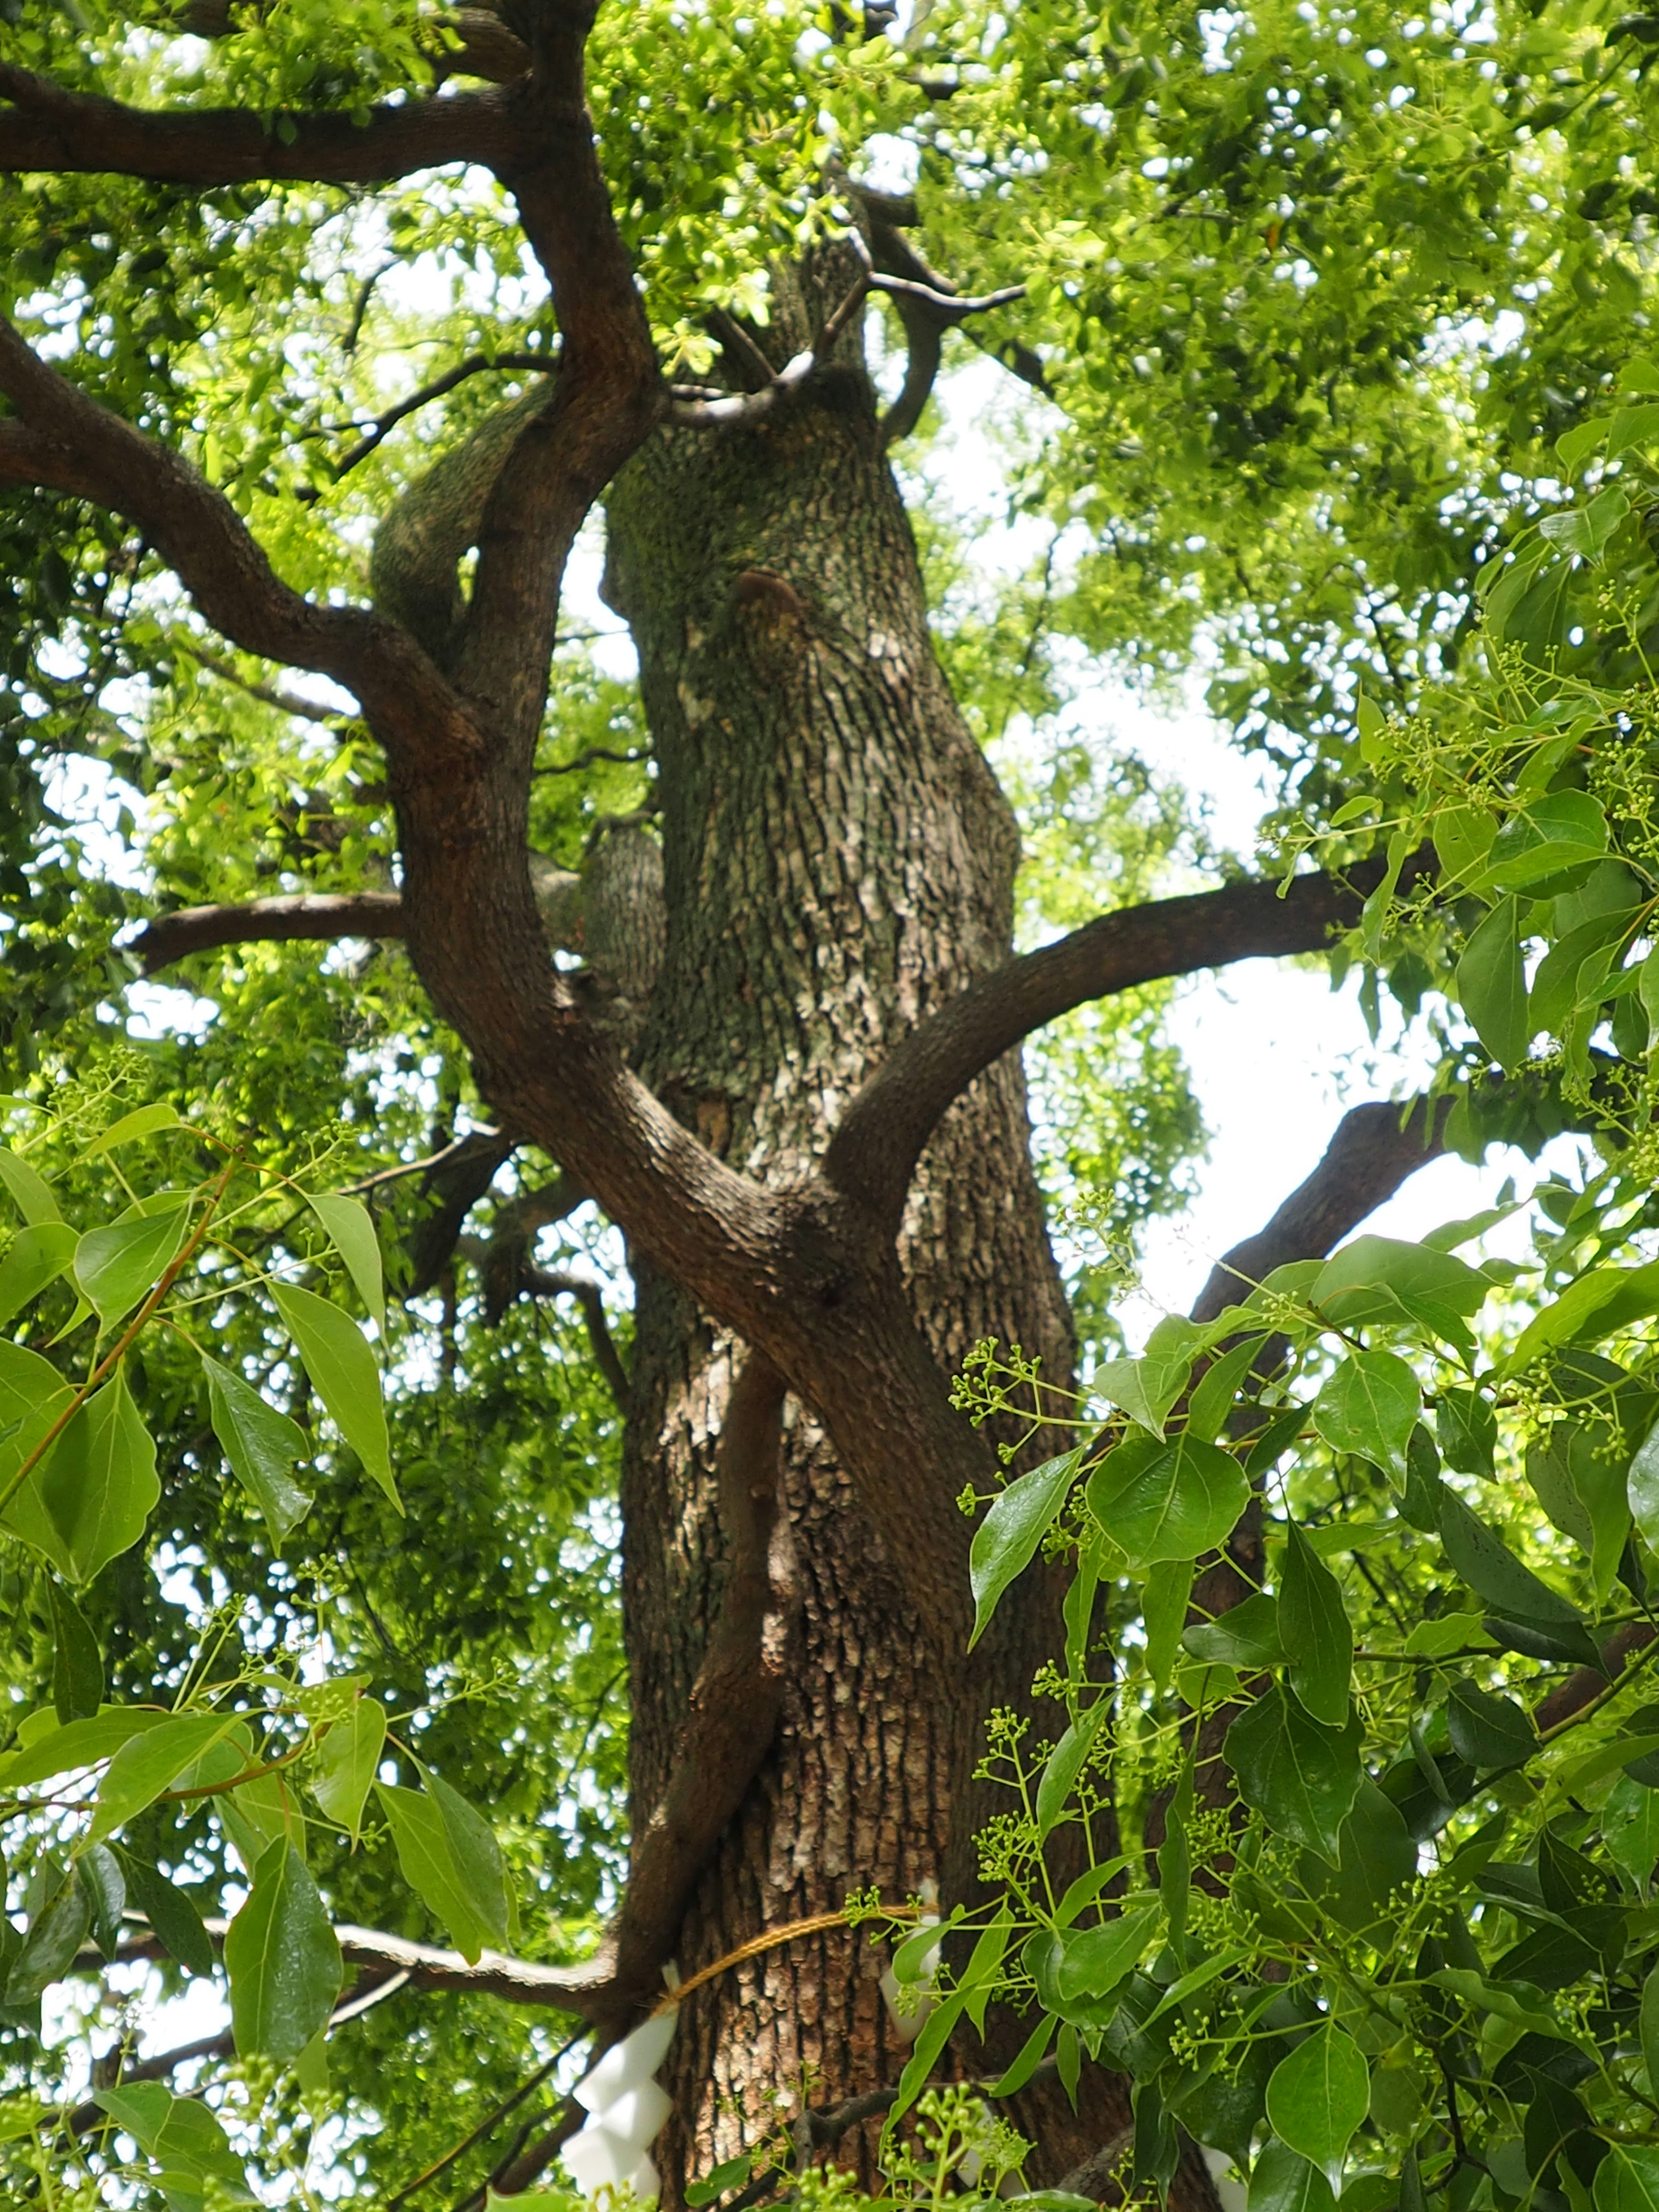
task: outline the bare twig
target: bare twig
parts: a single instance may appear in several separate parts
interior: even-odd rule
[[[364,434],[333,465],[337,479],[343,477],[375,451],[392,429],[407,416],[477,374],[491,371],[550,373],[557,368],[556,356],[529,352],[506,352],[489,356],[475,355],[375,417]]]
[[[562,2061],[589,2032],[585,2029],[562,2044],[558,2050],[463,2139],[387,2200],[384,2212],[393,2212],[428,2183],[438,2177],[483,2139],[551,2075]]]
[[[356,709],[326,708],[292,691],[246,678],[231,663],[191,640],[174,637],[177,647],[222,680],[288,714],[326,727],[356,713]]]
[[[600,1285],[590,1277],[566,1272],[547,1270],[526,1262],[522,1270],[523,1287],[533,1297],[573,1296],[580,1303],[594,1358],[620,1410],[626,1407],[629,1382],[627,1372],[609,1328]]]

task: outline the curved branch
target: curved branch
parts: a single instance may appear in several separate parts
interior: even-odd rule
[[[130,945],[148,975],[195,952],[236,944],[259,942],[330,941],[348,939],[399,939],[405,933],[402,897],[396,892],[362,892],[340,895],[300,895],[232,903],[183,908],[155,917]]]
[[[337,481],[371,455],[397,423],[477,374],[495,371],[547,373],[557,368],[556,356],[510,350],[492,356],[473,356],[378,416],[358,441],[333,465]]]
[[[492,166],[507,157],[518,136],[514,100],[500,90],[378,106],[359,124],[344,112],[259,113],[240,109],[141,109],[99,94],[75,92],[11,64],[0,64],[0,170],[118,173],[202,188],[266,179],[339,184],[381,184],[428,167],[467,161]]]
[[[825,320],[810,348],[796,355],[760,389],[738,394],[702,394],[689,387],[674,387],[664,412],[666,421],[681,427],[730,428],[745,427],[765,417],[785,398],[802,386],[829,356],[872,285],[879,281],[866,259],[866,264],[852,287]],[[849,234],[850,241],[861,249],[864,243],[856,232]]]
[[[405,633],[362,610],[313,603],[283,581],[231,503],[175,451],[143,435],[40,359],[10,324],[0,319],[0,389],[21,420],[0,422],[0,478],[69,492],[129,515],[173,568],[209,623],[246,651],[265,659],[329,675],[381,718],[380,735],[401,737],[416,753],[474,749],[477,737],[434,667]]]
[[[686,1906],[708,1860],[769,1750],[781,1705],[793,1619],[799,1602],[790,1522],[781,1493],[780,1456],[785,1382],[769,1363],[751,1349],[732,1390],[716,1459],[720,1512],[730,1552],[725,1591],[693,1690],[666,1787],[659,1804],[636,1833],[632,1869],[614,1937],[614,2007],[640,2005],[660,1996],[662,1964],[671,1954]]]
[[[1455,1102],[1445,1097],[1436,1101],[1419,1097],[1407,1112],[1397,1103],[1372,1101],[1345,1114],[1316,1168],[1282,1204],[1261,1230],[1228,1251],[1215,1267],[1190,1315],[1194,1322],[1207,1322],[1239,1302],[1274,1268],[1297,1260],[1325,1256],[1418,1170],[1443,1153],[1443,1131]]]
[[[896,1223],[915,1167],[940,1116],[976,1076],[1028,1035],[1079,1005],[1149,982],[1248,959],[1317,951],[1335,929],[1357,921],[1365,896],[1382,879],[1382,862],[1371,860],[1341,879],[1319,873],[1293,878],[1286,885],[1256,880],[1105,914],[1053,945],[1010,960],[933,1012],[892,1053],[854,1097],[824,1154],[823,1172],[836,1189],[868,1206],[884,1224]],[[1401,876],[1402,889],[1432,864],[1420,860]]]

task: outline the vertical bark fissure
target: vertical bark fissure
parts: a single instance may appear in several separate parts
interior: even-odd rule
[[[805,402],[738,436],[659,432],[611,488],[607,595],[633,626],[662,785],[667,945],[641,1054],[647,1081],[726,1164],[775,1188],[804,1175],[858,1085],[919,1018],[1009,956],[1017,841],[1012,815],[963,725],[931,651],[915,545],[881,450],[872,389],[848,349]],[[1036,1576],[990,1656],[975,1665],[940,1666],[904,1586],[911,1563],[885,1551],[810,1407],[789,1416],[782,1459],[800,1581],[800,1625],[775,1744],[702,1881],[680,1932],[680,1964],[688,1972],[765,1927],[835,1905],[869,1882],[897,1899],[945,1875],[951,1805],[992,1699],[1021,1700],[1050,1641],[1052,1589]],[[657,1802],[723,1584],[713,1455],[737,1348],[682,1291],[642,1265],[623,1484],[625,1613],[634,1685],[633,1802]],[[905,2058],[879,2002],[880,1960],[861,1939],[836,1930],[750,1962],[690,2002],[665,2074],[677,2108],[659,2148],[668,2177],[758,2139],[784,2096],[789,2113],[896,2077]],[[899,1250],[907,1301],[942,1373],[983,1335],[1021,1342],[1063,1381],[1070,1373],[1070,1323],[1044,1233],[1018,1060],[990,1068],[942,1120],[907,1204]],[[983,1449],[963,1425],[963,1450],[914,1468],[914,1480],[957,1489]],[[872,1449],[908,1428],[870,1404]],[[1058,2172],[1087,2146],[1056,2121]],[[825,1312],[825,1343],[859,1335]],[[873,1371],[902,1376],[902,1347]],[[891,1265],[871,1253],[870,1282]]]

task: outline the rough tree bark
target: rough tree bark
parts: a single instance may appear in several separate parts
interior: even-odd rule
[[[1011,811],[966,729],[933,653],[911,531],[881,448],[874,395],[851,336],[810,400],[742,432],[659,431],[610,492],[607,595],[633,628],[661,783],[668,945],[641,1054],[646,1079],[712,1150],[762,1182],[787,1185],[817,1159],[844,1104],[917,1019],[1009,957],[1018,838]],[[854,1885],[899,1899],[945,1875],[952,1770],[972,1748],[987,1684],[933,1663],[897,1577],[817,1421],[792,1401],[783,1462],[800,1601],[775,1745],[698,1889],[680,1940],[688,1972],[781,1922],[835,1908]],[[660,1796],[724,1568],[711,1463],[732,1362],[731,1339],[665,1277],[642,1262],[623,1486],[635,1803]],[[900,1241],[909,1304],[945,1372],[984,1335],[1022,1344],[1057,1382],[1070,1378],[1071,1332],[1031,1168],[1023,1073],[1012,1054],[979,1079],[944,1119],[913,1187]],[[662,2146],[665,2172],[696,2153],[729,2155],[775,2123],[775,2093],[822,2104],[894,2078],[904,2062],[877,1989],[883,1959],[840,1929],[773,1952],[692,1999],[669,2064],[677,2112]],[[810,342],[809,309],[792,290],[768,341],[784,356]],[[1078,2124],[1055,2099],[1044,2164],[1063,2172]],[[1024,1692],[1042,1632],[1009,1649],[1001,1692]],[[806,301],[845,289],[845,255],[814,270]]]

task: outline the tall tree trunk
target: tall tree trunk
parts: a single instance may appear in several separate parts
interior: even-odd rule
[[[1011,811],[966,729],[931,648],[915,546],[878,437],[874,395],[852,339],[807,402],[743,434],[659,432],[611,489],[606,596],[632,626],[660,774],[667,945],[640,1056],[652,1088],[729,1164],[774,1184],[792,1180],[814,1158],[853,1090],[922,1014],[1009,954],[1018,838]],[[885,1558],[810,1412],[790,1401],[784,1474],[802,1601],[782,1720],[769,1758],[699,1889],[680,1938],[686,1973],[787,1920],[838,1907],[855,1885],[897,1900],[943,1877],[952,1769],[981,1717],[963,1711],[965,1671],[941,1679]],[[674,1285],[642,1267],[623,1480],[625,1620],[633,1684],[632,1796],[637,1808],[659,1799],[723,1579],[712,1454],[731,1380],[734,1347]],[[689,2166],[751,2144],[776,2121],[775,2097],[820,2105],[895,2080],[904,2062],[877,1987],[884,1962],[865,1940],[837,1929],[779,1948],[720,1978],[690,2002],[666,2070],[677,2113],[659,2148],[672,2199]],[[1070,1378],[1071,1332],[1031,1168],[1024,1077],[1016,1055],[990,1070],[943,1121],[916,1180],[904,1223],[902,1255],[915,1310],[941,1366],[954,1370],[979,1338],[1022,1345],[1056,1382]],[[803,302],[787,293],[774,351],[805,342]],[[1046,2166],[1062,2168],[1082,2139],[1055,2116]]]

